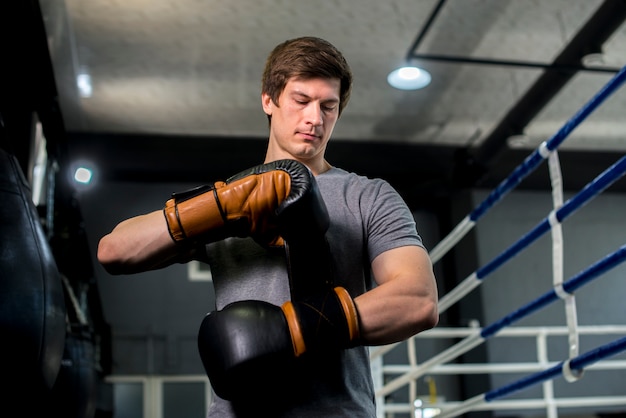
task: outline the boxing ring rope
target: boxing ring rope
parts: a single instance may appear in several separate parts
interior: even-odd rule
[[[530,231],[484,266],[472,273],[453,289],[439,300],[439,312],[443,313],[451,306],[475,288],[492,273],[552,228],[552,225],[560,224],[577,210],[598,194],[602,192],[626,173],[626,156],[623,157],[589,183],[577,194],[566,202],[559,209],[554,210]],[[373,352],[372,356],[378,356],[389,350],[389,346],[385,346]]]
[[[564,303],[565,317],[569,332],[568,338],[569,346],[569,354],[570,358],[577,356],[579,344],[576,302],[574,295],[563,290],[563,267],[564,254],[562,226],[560,222],[551,222],[552,253],[553,269],[553,286],[557,293]],[[550,154],[548,162],[550,176],[552,189],[553,205],[553,213],[563,205],[563,194],[561,169],[557,150]],[[549,220],[554,221],[554,217]]]
[[[422,376],[435,365],[449,362],[468,352],[496,334],[504,328],[544,307],[558,299],[557,291],[553,289],[526,305],[485,327],[468,336],[459,342],[426,361],[411,371],[389,382],[376,396],[389,394],[413,380]],[[588,268],[582,271],[563,284],[563,288],[567,293],[572,293],[582,286],[623,262],[626,258],[626,244],[613,253],[600,260]]]
[[[626,80],[626,65],[612,78],[571,118],[549,139],[541,144],[519,165],[478,205],[441,240],[429,253],[432,262],[434,265],[471,231],[479,220],[501,201],[503,197],[521,183],[526,177],[537,169],[544,160],[550,158],[551,176],[553,172],[552,168],[556,160],[551,156],[555,154],[556,150],[581,123],[616,91],[621,87]],[[456,300],[446,300],[445,295],[439,303],[439,309],[440,313],[446,310],[475,287],[472,278],[468,278],[451,291],[458,293],[452,296],[448,296],[447,299],[454,297]],[[378,348],[373,352],[373,356],[380,356],[394,348],[398,344],[391,344]],[[552,177],[552,184],[560,182],[560,178]],[[442,304],[442,300],[446,303],[451,303],[447,306]],[[467,291],[466,286],[471,288]]]
[[[546,367],[558,363],[548,359],[547,338],[566,335],[570,332],[567,327],[559,326],[546,326],[542,327],[506,327],[497,333],[500,338],[522,338],[535,337],[537,349],[538,362],[470,364],[440,364],[435,366],[428,371],[429,377],[436,375],[481,374],[540,372]],[[599,405],[606,406],[626,406],[626,400],[623,396],[615,397],[608,397],[564,398],[554,399],[551,391],[544,395],[544,399],[521,399],[505,401],[499,401],[495,400],[489,403],[477,404],[472,407],[476,410],[529,409],[536,409],[549,406],[574,407]],[[475,334],[477,330],[471,326],[462,328],[436,328],[419,334],[414,338],[430,340],[435,339],[465,338]],[[580,333],[587,336],[610,335],[626,335],[626,325],[600,325],[598,326],[580,326]],[[626,360],[608,360],[589,366],[588,370],[626,370]],[[384,413],[402,413],[413,412],[415,408],[412,404],[385,404]],[[461,402],[450,401],[446,402],[429,400],[425,407],[439,409],[448,412],[448,408],[457,407]],[[408,365],[388,365],[383,367],[387,374],[398,374],[413,370],[414,366]],[[549,386],[549,382],[543,386]]]
[[[544,142],[536,149],[504,180],[469,214],[443,239],[429,252],[433,263],[437,262],[469,232],[473,229],[477,221],[481,218],[509,192],[518,185],[530,174],[557,148],[562,144],[573,130],[579,125],[626,81],[626,65],[594,96],[548,140]]]
[[[581,377],[584,367],[626,349],[626,337],[617,340],[580,355],[578,351],[578,330],[574,291],[620,263],[626,258],[626,245],[619,249],[567,281],[563,283],[563,244],[561,224],[571,215],[625,174],[626,170],[626,155],[589,183],[574,197],[563,203],[562,179],[556,149],[576,127],[626,81],[626,66],[617,74],[553,136],[538,147],[431,251],[432,264],[437,262],[473,228],[480,219],[527,176],[537,168],[542,161],[548,159],[552,189],[553,210],[534,228],[487,264],[478,269],[439,300],[439,312],[442,313],[482,283],[484,279],[549,230],[552,235],[553,272],[552,279],[553,287],[551,291],[486,327],[476,330],[458,343],[416,367],[414,339],[409,339],[408,352],[411,365],[409,372],[387,383],[375,393],[377,397],[388,395],[406,384],[410,385],[410,396],[414,397],[416,379],[437,366],[450,361],[468,352],[516,321],[559,299],[564,301],[569,343],[569,358],[552,367],[498,389],[474,397],[449,410],[444,410],[443,416],[456,416],[531,385],[553,378],[560,373],[570,383]],[[391,344],[372,351],[371,358],[381,357],[398,344]],[[556,416],[554,403],[548,414]]]
[[[620,352],[626,350],[626,336],[596,348],[570,360],[561,362],[557,365],[514,382],[508,385],[502,387],[471,398],[464,402],[459,406],[443,412],[439,415],[443,418],[448,417],[454,417],[474,409],[481,404],[487,403],[540,382],[553,378],[560,374],[566,375],[575,371],[581,371],[585,367],[598,361],[607,358]]]
[[[484,266],[478,269],[440,299],[439,304],[439,312],[442,313],[476,287],[492,273],[552,228],[552,225],[562,222],[597,195],[602,192],[626,173],[626,156],[624,156],[589,183],[577,194],[566,202],[559,209],[554,210],[530,231]]]

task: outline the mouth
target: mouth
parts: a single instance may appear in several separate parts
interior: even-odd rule
[[[307,141],[312,141],[319,140],[321,137],[317,135],[314,134],[316,133],[298,132],[298,135]]]

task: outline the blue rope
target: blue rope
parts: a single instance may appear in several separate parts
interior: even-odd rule
[[[561,222],[586,203],[593,197],[601,192],[626,173],[626,155],[589,183],[576,195],[563,204],[556,212],[556,216],[559,222]],[[549,218],[547,217],[528,233],[523,236],[509,248],[504,251],[490,262],[476,271],[476,278],[482,279],[491,273],[522,250],[539,237],[551,229]]]
[[[626,244],[614,252],[608,255],[586,269],[580,272],[569,280],[563,283],[563,289],[570,294],[585,284],[626,260]],[[559,297],[556,291],[553,289],[531,302],[512,312],[501,319],[482,329],[481,336],[486,339],[492,336],[505,327],[539,309],[559,299]]]
[[[526,377],[497,389],[485,393],[484,398],[487,402],[500,398],[535,384],[552,378],[562,373],[563,367],[565,362],[562,362],[557,365],[543,371]],[[626,350],[626,336],[578,356],[570,361],[570,370],[581,370],[586,366]]]
[[[559,131],[555,134],[546,142],[546,146],[549,151],[556,149],[581,122],[586,118],[615,91],[617,90],[626,79],[626,65],[588,102],[570,119],[563,125]],[[511,174],[496,187],[484,201],[471,212],[469,216],[472,221],[476,222],[480,218],[499,201],[502,197],[516,186],[528,175],[536,169],[545,158],[540,153],[539,149],[536,149]]]

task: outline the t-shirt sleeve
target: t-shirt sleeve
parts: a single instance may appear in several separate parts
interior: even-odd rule
[[[424,247],[422,240],[418,233],[415,220],[410,210],[398,192],[387,182],[383,180],[376,180],[371,183],[371,187],[368,188],[361,201],[363,213],[367,214],[365,221],[367,245],[370,262],[383,252],[403,246],[414,245]]]

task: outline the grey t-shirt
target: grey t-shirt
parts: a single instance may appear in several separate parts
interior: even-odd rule
[[[369,278],[369,263],[381,253],[394,248],[410,245],[422,246],[412,214],[398,193],[384,180],[366,178],[335,167],[315,178],[328,210],[331,220],[327,235],[331,250],[335,284],[346,288],[354,298],[375,285]],[[305,359],[285,378],[277,370],[275,381],[268,377],[268,383],[250,395],[250,402],[238,407],[217,397],[209,410],[209,418],[240,417],[257,414],[275,417],[345,417],[356,418],[375,417],[374,392],[367,347],[357,347]],[[290,298],[285,256],[282,251],[267,250],[250,238],[230,238],[207,246],[208,261],[211,266],[216,296],[216,308],[221,309],[230,302],[248,299],[261,300],[280,305]]]

